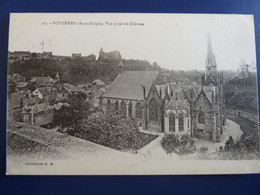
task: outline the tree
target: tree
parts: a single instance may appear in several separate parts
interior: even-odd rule
[[[142,145],[142,141],[139,137],[138,128],[135,120],[130,118],[123,118],[119,115],[112,113],[108,113],[96,112],[91,114],[88,118],[86,118],[82,124],[81,130],[77,136],[112,148],[120,150],[136,150]]]
[[[258,137],[254,136],[248,136],[238,141],[234,141],[232,137],[230,136],[228,140],[226,142],[224,147],[220,146],[219,149],[219,153],[223,159],[259,159],[259,141]]]
[[[163,148],[168,154],[175,153],[180,155],[191,154],[195,152],[196,150],[195,142],[194,141],[189,135],[185,134],[181,136],[180,136],[173,134],[168,134],[162,138],[161,144]]]
[[[71,95],[69,96],[68,105],[64,105],[58,110],[54,112],[53,121],[53,123],[60,127],[62,131],[64,131],[71,135],[75,135],[75,132],[80,131],[81,124],[84,118],[88,118],[89,115],[94,112],[94,108],[90,105],[90,103],[85,100],[85,98],[84,94],[79,93],[81,94]]]
[[[241,61],[238,67],[238,71],[239,73],[243,79],[243,85],[245,88],[246,84],[246,80],[256,76],[256,67],[255,63],[251,63],[251,64],[246,63],[242,58]]]

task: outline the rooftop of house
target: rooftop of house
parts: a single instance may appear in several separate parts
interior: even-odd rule
[[[39,85],[51,85],[55,83],[57,81],[49,76],[46,76],[42,77],[44,76],[40,77],[38,76],[33,78],[30,80],[32,83],[37,83]]]
[[[79,91],[78,87],[77,87],[73,85],[68,83],[64,83],[63,86],[64,89],[70,92],[75,92]]]
[[[102,81],[103,80],[98,79],[97,79],[93,81],[92,82],[93,85],[102,86],[106,84]]]
[[[42,95],[46,95],[51,94],[49,93],[53,90],[52,89],[51,87],[40,87],[34,90],[38,90]]]
[[[28,82],[21,82],[17,83],[16,87],[19,88],[23,88],[27,86],[28,84]]]
[[[23,112],[37,113],[49,110],[53,109],[51,108],[53,107],[46,103],[39,103],[41,104],[37,104],[29,106],[25,106],[23,110]]]
[[[215,98],[216,92],[216,87],[214,86],[199,86],[180,84],[174,84],[172,83],[170,84],[156,85],[156,89],[157,89],[159,96],[161,93],[161,98],[164,99],[167,92],[170,99],[169,105],[174,105],[180,101],[182,101],[188,98],[190,100],[191,97],[190,96],[192,92],[193,100],[195,100],[201,92],[202,89],[210,102],[212,103],[212,93]]]

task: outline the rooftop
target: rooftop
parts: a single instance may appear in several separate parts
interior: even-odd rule
[[[159,72],[155,71],[125,71],[118,75],[109,88],[108,91],[104,93],[102,97],[115,98],[128,99],[143,100],[143,90],[142,86],[144,86],[146,90],[146,94],[144,95],[148,96],[149,90],[152,84],[156,79],[158,76]]]

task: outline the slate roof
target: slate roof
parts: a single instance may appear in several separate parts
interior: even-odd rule
[[[73,85],[68,83],[64,83],[63,86],[63,88],[69,92],[77,92],[80,90],[75,86]]]
[[[146,98],[148,94],[153,81],[155,81],[158,76],[159,72],[157,71],[125,71],[120,74],[117,77],[113,82],[109,88],[107,92],[104,93],[102,97],[112,98],[129,99],[139,100],[143,100],[143,89],[141,85],[145,86],[146,92]]]
[[[46,95],[50,94],[51,88],[49,87],[42,87],[35,89],[38,90],[42,95]]]
[[[51,109],[53,108],[49,105],[45,103],[39,103],[41,104],[37,104],[30,106],[26,106],[24,107],[24,111],[27,110],[27,112],[39,113],[40,112],[46,111]]]
[[[28,84],[28,82],[20,82],[15,86],[18,88],[23,88],[27,86]]]
[[[32,83],[37,83],[37,85],[42,86],[49,86],[56,82],[56,80],[51,78],[52,77],[48,76],[46,77],[35,77],[32,79],[31,80]]]
[[[216,95],[216,87],[214,86],[203,86],[203,90],[207,97],[211,104],[212,102],[212,92],[215,98]]]
[[[92,81],[92,84],[99,86],[105,85],[105,83],[99,79],[95,79],[97,80]]]

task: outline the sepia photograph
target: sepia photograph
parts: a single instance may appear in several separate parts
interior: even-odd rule
[[[253,15],[219,14],[152,14],[112,13],[11,13],[10,19],[8,59],[7,98],[7,174],[12,175],[161,175],[176,174],[219,174],[260,173],[259,127],[256,56],[255,45],[255,32]]]

